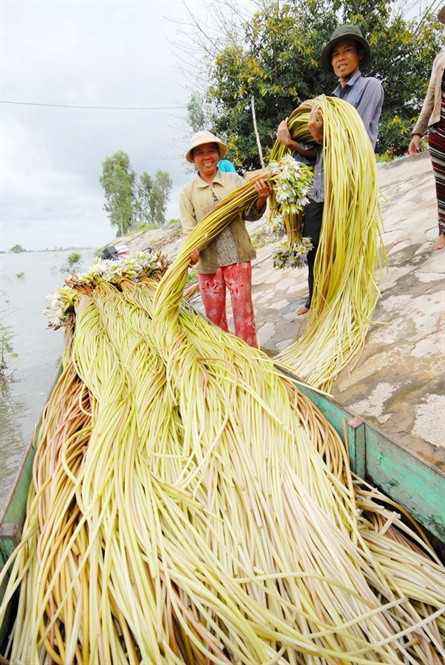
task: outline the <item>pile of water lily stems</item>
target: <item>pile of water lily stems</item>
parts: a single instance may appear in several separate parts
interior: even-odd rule
[[[203,245],[235,210],[253,200],[248,184],[195,227],[167,272],[161,258],[139,256],[114,266],[100,261],[89,274],[73,279],[54,297],[54,325],[66,324],[66,347],[61,375],[46,408],[38,439],[22,541],[0,577],[10,576],[0,611],[0,625],[14,591],[19,587],[17,617],[5,656],[13,663],[40,664],[243,664],[438,664],[444,661],[444,570],[424,536],[399,518],[400,508],[351,475],[343,442],[318,411],[262,352],[205,321],[182,297],[192,247]]]
[[[324,122],[324,136],[323,140],[325,199],[321,236],[314,268],[314,292],[304,331],[296,342],[278,355],[277,361],[293,370],[300,378],[321,389],[330,390],[333,381],[342,369],[350,365],[353,358],[362,347],[379,295],[375,274],[378,257],[380,233],[376,164],[373,149],[357,111],[348,103],[333,97],[320,97],[299,107],[289,119],[289,128],[295,140],[310,140],[307,125],[310,109],[315,101],[321,106]],[[286,149],[281,143],[276,142],[270,159],[279,159]]]

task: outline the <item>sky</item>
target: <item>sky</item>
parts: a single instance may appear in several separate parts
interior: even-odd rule
[[[176,41],[187,42],[178,34],[187,23],[187,6],[200,21],[200,27],[210,30],[215,5],[203,0],[1,0],[1,100],[50,104],[93,106],[180,107],[141,111],[57,108],[7,104],[0,104],[1,122],[1,192],[0,249],[5,250],[18,243],[27,249],[80,246],[97,248],[112,240],[114,233],[103,207],[104,197],[99,181],[103,159],[121,149],[126,151],[137,174],[147,170],[152,175],[159,169],[167,170],[174,181],[166,214],[167,219],[179,217],[178,198],[180,187],[193,176],[183,157],[191,131],[186,122],[186,106],[193,88],[181,65],[182,54],[172,45]],[[240,6],[249,13],[256,4],[250,0],[234,0],[237,11]],[[423,6],[423,1],[406,3],[416,8]],[[227,5],[219,3],[224,12]]]
[[[114,233],[103,207],[104,197],[99,180],[103,159],[121,149],[126,151],[137,174],[146,171],[153,175],[159,168],[168,171],[174,182],[166,215],[167,219],[179,217],[178,196],[181,186],[192,177],[183,158],[191,131],[185,120],[190,87],[180,69],[180,56],[173,46],[181,22],[185,17],[184,3],[179,0],[126,0],[113,2],[97,0],[2,0],[1,100],[8,101],[94,106],[184,107],[176,109],[136,111],[58,108],[1,104],[2,145],[1,152],[1,248],[5,251],[18,242],[27,250],[60,247],[99,247],[113,239]],[[185,0],[196,15],[205,10],[205,3],[198,0]]]

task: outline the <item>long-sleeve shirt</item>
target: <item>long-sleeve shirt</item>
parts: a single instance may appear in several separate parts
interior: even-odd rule
[[[381,82],[377,79],[373,77],[363,77],[359,70],[343,87],[337,86],[333,92],[332,95],[349,102],[358,112],[363,122],[374,149],[377,140],[378,130],[378,125],[381,113],[384,97],[384,92]],[[323,146],[320,144],[304,144],[305,148],[315,148],[317,152],[314,170],[314,178],[311,190],[309,194],[310,199],[317,202],[323,202],[325,197],[324,186],[324,177]]]
[[[235,215],[232,222],[200,253],[200,259],[197,265],[197,272],[205,274],[215,273],[219,267],[248,261],[254,258],[256,254],[245,225],[245,220],[252,221],[258,220],[264,212],[264,207],[258,212],[256,200],[244,211]],[[211,184],[202,179],[199,174],[190,182],[182,187],[179,198],[180,215],[184,237],[188,235],[192,230],[218,202],[230,193],[245,183],[244,179],[236,173],[222,172],[218,170]]]
[[[445,50],[441,50],[434,60],[429,85],[419,117],[413,129],[412,134],[418,134],[423,136],[429,127],[439,122],[441,118],[442,94],[442,80],[445,69]]]

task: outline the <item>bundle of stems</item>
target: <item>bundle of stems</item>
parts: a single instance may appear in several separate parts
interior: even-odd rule
[[[65,368],[47,408],[39,440],[23,540],[7,567],[11,575],[0,613],[0,623],[12,594],[20,583],[19,615],[6,657],[28,663],[199,663],[405,663],[436,663],[442,658],[443,604],[440,583],[443,570],[427,544],[377,501],[381,496],[353,483],[342,442],[318,411],[274,366],[267,356],[207,322],[171,289],[173,268],[159,283],[150,275],[110,282],[95,275],[93,284],[73,283],[75,315],[67,329]]]
[[[0,607],[0,624],[13,593],[20,584],[18,617],[5,656],[15,662],[48,665],[154,663],[161,665],[258,664],[439,664],[445,657],[443,645],[445,601],[442,585],[444,570],[425,538],[401,522],[399,507],[386,503],[384,497],[351,476],[344,444],[320,413],[275,366],[265,354],[204,320],[183,298],[191,249],[208,244],[235,212],[249,206],[257,194],[249,182],[214,211],[189,236],[173,264],[161,278],[161,261],[129,261],[125,270],[96,269],[57,296],[57,321],[68,315],[64,370],[47,408],[39,438],[22,542],[0,575],[0,583],[9,575],[5,598]]]
[[[297,341],[278,355],[277,362],[292,369],[297,375],[315,387],[328,391],[341,370],[347,366],[362,347],[379,295],[375,274],[379,260],[380,222],[376,165],[373,149],[357,111],[348,103],[334,97],[321,97],[316,100],[322,111],[324,122],[323,146],[325,198],[321,235],[314,268],[314,292],[304,331]],[[288,124],[295,140],[307,139],[307,132],[296,119],[300,117],[307,118],[307,110],[300,107]],[[276,145],[274,152],[281,152],[282,148]]]
[[[282,224],[288,238],[275,253],[273,259],[274,267],[298,267],[304,265],[308,251],[312,249],[310,238],[302,238],[302,224],[304,207],[309,201],[308,196],[313,180],[312,168],[296,161],[291,155],[283,155],[278,162],[270,162],[269,171],[276,177],[270,199],[271,218],[270,222],[275,229],[278,223]]]
[[[307,100],[292,112],[288,120],[288,126],[292,136],[298,140],[312,142],[313,138],[308,129],[308,124],[310,112],[316,100]],[[302,224],[303,210],[292,214],[282,215],[284,227],[287,235],[289,244],[293,246],[302,242],[302,235],[301,230]],[[294,152],[277,140],[272,149],[270,155],[270,162],[279,162],[287,154],[291,154]],[[280,207],[277,203],[275,193],[272,191],[270,205],[272,214],[280,214]]]

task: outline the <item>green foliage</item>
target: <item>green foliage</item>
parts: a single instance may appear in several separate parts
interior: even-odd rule
[[[106,201],[104,205],[104,210],[108,213],[111,225],[117,227],[119,235],[124,235],[129,229],[134,217],[134,203],[135,195],[134,191],[135,181],[135,173],[131,167],[128,154],[124,151],[120,150],[104,160],[102,166],[102,175],[99,180],[104,190]]]
[[[143,172],[140,177],[137,189],[137,198],[135,204],[137,211],[137,217],[142,223],[154,225],[153,228],[166,222],[165,215],[169,194],[172,186],[172,181],[169,175],[166,171],[158,170],[155,175],[154,180],[147,172]]]
[[[16,273],[16,277],[20,279],[23,279],[25,275],[25,273],[23,272],[18,272],[20,273]]]
[[[23,248],[20,244],[16,244],[11,247],[10,252],[15,253],[19,253],[26,252],[27,250]]]
[[[248,169],[258,168],[260,164],[252,124],[250,101],[254,95],[259,134],[263,148],[272,146],[278,124],[301,102],[322,93],[330,94],[337,84],[334,75],[326,75],[321,68],[321,52],[336,26],[343,23],[356,23],[371,45],[372,61],[363,74],[379,77],[386,91],[377,151],[383,152],[391,147],[397,155],[406,151],[411,128],[420,110],[428,83],[432,62],[442,43],[437,18],[427,14],[419,26],[402,18],[397,12],[395,0],[354,2],[350,0],[289,0],[285,3],[272,2],[257,12],[245,27],[244,37],[241,44],[231,43],[221,50],[211,65],[209,73],[211,84],[207,92],[208,101],[216,110],[212,119],[213,128],[227,139],[236,164]]]
[[[376,162],[378,163],[389,162],[394,161],[395,158],[394,153],[392,150],[386,150],[385,152],[381,153],[376,153]]]
[[[168,223],[169,225],[180,224],[181,222],[181,220],[177,218],[171,218]]]
[[[158,170],[156,173],[150,199],[150,208],[151,218],[155,223],[164,224],[166,220],[165,215],[169,194],[173,183],[167,171]]]
[[[206,115],[204,109],[205,99],[197,93],[192,93],[191,97],[187,105],[187,120],[194,133],[195,132],[201,131],[206,129]]]
[[[0,321],[0,374],[3,374],[7,366],[7,356],[9,355],[12,357],[17,357],[17,355],[13,350],[12,340],[13,334],[12,327],[4,324]]]
[[[151,224],[147,223],[142,223],[138,225],[137,230],[153,230],[157,229],[161,227],[161,225],[155,223]]]
[[[81,259],[81,254],[77,252],[73,252],[68,256],[67,260],[67,264],[71,267],[75,267],[80,263]]]
[[[81,268],[81,254],[77,252],[72,252],[67,258],[66,262],[59,267],[55,266],[51,267],[53,272],[59,272],[63,274],[68,273],[73,273]]]
[[[137,189],[136,212],[137,219],[142,223],[147,223],[146,220],[152,218],[151,209],[151,200],[153,188],[153,181],[149,173],[144,171],[141,175],[138,184]]]
[[[103,171],[100,180],[104,190],[106,199],[104,208],[108,214],[112,226],[116,226],[120,235],[125,235],[134,223],[147,224],[160,224],[165,223],[165,212],[172,183],[170,176],[166,171],[158,170],[153,179],[148,172],[143,172],[137,182],[136,175],[130,164],[129,155],[123,151],[119,151],[103,161]]]
[[[270,239],[270,236],[267,229],[265,224],[264,227],[256,231],[251,235],[251,239],[253,246],[257,249],[265,246]]]
[[[196,268],[190,267],[187,274],[187,279],[186,284],[189,285],[197,281],[197,273],[195,269]]]

